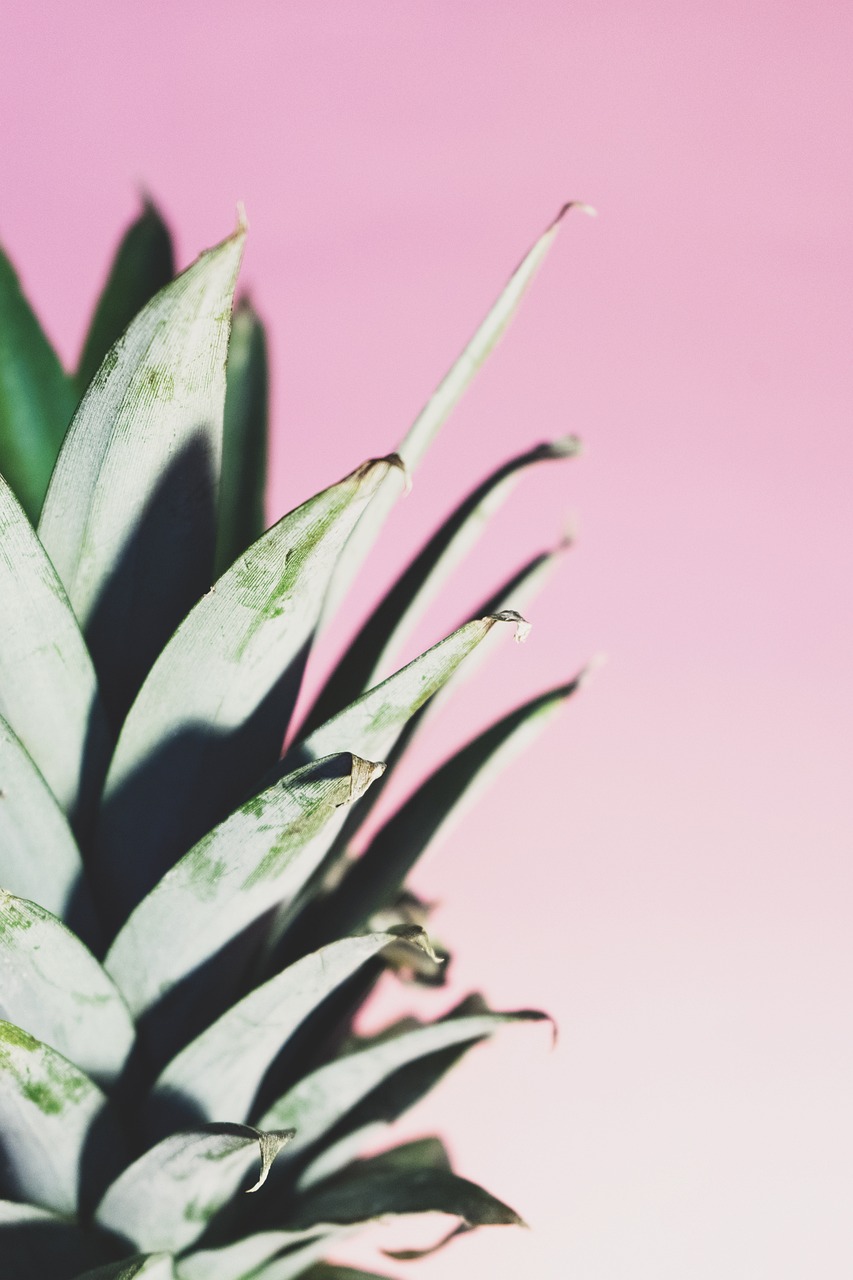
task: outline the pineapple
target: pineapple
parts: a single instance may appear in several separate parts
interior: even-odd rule
[[[471,789],[579,686],[578,678],[534,698],[473,739],[415,789],[354,858],[351,843],[425,715],[470,668],[490,631],[526,632],[519,608],[559,557],[565,543],[525,563],[451,634],[398,670],[394,654],[445,573],[525,467],[577,453],[574,437],[543,444],[503,464],[457,506],[367,619],[299,725],[290,723],[308,654],[417,462],[501,333],[559,229],[558,217],[529,253],[394,455],[368,461],[264,531],[262,512],[266,440],[265,331],[247,301],[231,310],[246,224],[174,279],[169,231],[150,205],[122,241],[74,376],[61,369],[5,258],[0,258],[0,836],[0,1271],[11,1280],[288,1280],[357,1280],[365,1274],[323,1262],[364,1224],[395,1215],[444,1212],[463,1229],[521,1221],[510,1207],[454,1172],[437,1137],[381,1149],[389,1125],[469,1050],[506,1024],[542,1020],[538,1011],[495,1012],[474,995],[434,1022],[407,1019],[370,1038],[353,1034],[353,1019],[382,973],[440,986],[446,957],[426,935],[428,908],[406,889],[407,872]]]

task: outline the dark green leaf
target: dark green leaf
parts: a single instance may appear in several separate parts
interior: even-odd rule
[[[146,201],[142,213],[127,230],[118,248],[105,285],[98,302],[85,342],[75,379],[79,395],[85,391],[109,350],[141,309],[174,276],[174,260],[170,232],[159,212],[150,201]]]
[[[249,303],[242,299],[235,311],[228,354],[222,461],[217,532],[216,577],[220,576],[265,531],[264,500],[267,464],[268,402],[268,375],[267,346],[264,327]]]
[[[66,375],[22,291],[13,267],[0,249],[0,471],[13,489],[31,522],[37,521],[53,467],[77,401],[71,381]]]
[[[66,1219],[31,1205],[0,1200],[0,1265],[3,1275],[10,1280],[75,1280],[82,1268],[95,1266],[111,1255],[106,1241],[80,1229]]]
[[[170,1254],[160,1254],[128,1258],[116,1263],[112,1263],[77,1276],[74,1280],[175,1280],[174,1260]]]

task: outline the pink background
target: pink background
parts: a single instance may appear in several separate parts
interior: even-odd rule
[[[276,419],[270,514],[280,513],[369,455],[392,448],[526,246],[567,197],[596,203],[599,221],[570,220],[507,339],[427,460],[376,564],[386,574],[473,479],[512,451],[571,428],[586,439],[585,458],[528,476],[418,638],[428,643],[515,563],[554,539],[569,512],[581,514],[581,536],[558,579],[530,612],[536,630],[524,649],[506,643],[421,745],[421,769],[476,725],[604,649],[611,660],[591,687],[417,875],[419,888],[443,902],[435,930],[457,949],[453,992],[482,984],[498,1006],[543,1003],[561,1022],[561,1047],[550,1055],[544,1032],[517,1032],[475,1055],[404,1130],[449,1129],[460,1169],[515,1204],[536,1230],[481,1232],[410,1271],[419,1277],[582,1277],[586,1280],[850,1276],[853,1145],[851,992],[850,575],[851,64],[853,9],[839,0],[687,4],[628,0],[309,3],[4,3],[0,232],[64,357],[73,358],[117,233],[136,210],[135,185],[146,184],[174,220],[182,262],[231,229],[236,199],[245,199],[252,227],[243,278],[272,327]]]

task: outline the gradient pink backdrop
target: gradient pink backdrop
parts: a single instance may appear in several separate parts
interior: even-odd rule
[[[430,455],[377,563],[386,573],[476,476],[513,450],[571,428],[587,441],[584,459],[528,477],[419,637],[426,643],[524,555],[552,542],[568,512],[581,513],[581,537],[561,576],[530,612],[536,628],[526,648],[505,644],[419,751],[421,767],[499,709],[568,673],[598,649],[611,659],[599,678],[416,876],[422,892],[443,902],[436,930],[457,949],[453,993],[481,984],[498,1006],[541,1002],[562,1024],[561,1048],[550,1055],[544,1033],[516,1033],[474,1056],[404,1130],[449,1129],[460,1169],[515,1204],[536,1230],[483,1232],[411,1270],[412,1277],[582,1277],[586,1280],[850,1277],[853,1150],[851,987],[851,521],[851,7],[845,3],[487,2],[245,3],[6,3],[1,8],[0,232],[64,357],[73,358],[113,244],[145,184],[173,218],[183,262],[231,228],[235,199],[246,200],[252,228],[243,279],[272,326],[276,414],[270,514],[279,513],[370,454],[393,446],[527,244],[569,196],[597,204],[599,221],[570,220],[508,338]]]

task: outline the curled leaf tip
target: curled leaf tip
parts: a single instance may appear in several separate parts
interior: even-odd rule
[[[350,777],[349,803],[357,800],[368,788],[373,782],[385,772],[386,765],[382,762],[372,762],[353,755]]]
[[[574,457],[580,455],[583,450],[583,445],[581,439],[576,435],[571,432],[557,438],[552,442],[550,447],[552,455],[557,458],[570,457]]]
[[[384,459],[390,466],[399,470],[402,474],[404,487],[404,496],[406,496],[412,491],[413,484],[411,472],[405,461],[399,453],[392,453]]]
[[[447,957],[439,956],[434,949],[427,933],[422,927],[412,924],[404,924],[390,927],[389,931],[399,941],[409,943],[423,951],[437,966],[444,964]]]
[[[283,1147],[293,1140],[296,1134],[296,1129],[290,1128],[281,1130],[262,1131],[256,1130],[261,1162],[261,1167],[258,1180],[253,1186],[247,1189],[247,1194],[255,1193],[263,1186],[266,1181],[275,1158]]]
[[[568,201],[562,207],[554,221],[553,226],[558,225],[565,216],[572,210],[584,213],[588,216],[597,217],[597,211],[594,207],[587,203],[582,201]]]
[[[236,206],[237,226],[236,230],[237,234],[244,234],[248,231],[249,225],[245,204],[242,200],[238,200]]]
[[[527,638],[533,626],[519,613],[515,610],[507,609],[491,615],[491,618],[495,621],[514,623],[515,627],[515,634],[514,638],[517,643],[523,643]]]
[[[587,686],[597,673],[607,662],[607,655],[603,653],[599,653],[594,655],[578,675],[576,682],[579,689]]]

